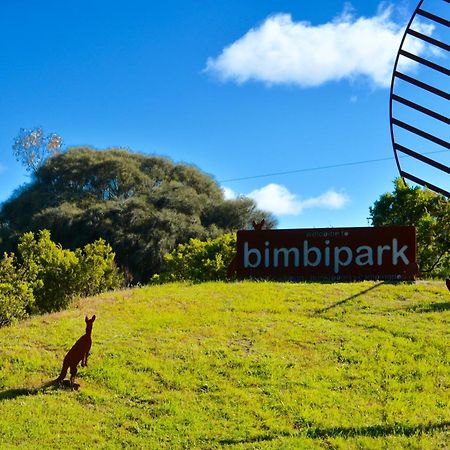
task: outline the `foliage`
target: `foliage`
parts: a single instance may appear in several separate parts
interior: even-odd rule
[[[258,221],[264,216],[269,227],[275,224],[275,219],[269,214],[258,210],[251,199],[225,200],[222,190],[213,179],[196,168],[182,164],[175,164],[166,158],[147,156],[118,149],[98,151],[87,148],[74,148],[48,159],[36,172],[31,183],[20,190],[1,207],[0,216],[0,251],[14,251],[14,244],[23,232],[49,229],[53,237],[66,248],[75,249],[102,237],[110,243],[117,256],[117,264],[131,274],[135,281],[146,281],[153,273],[160,272],[163,255],[173,250],[178,244],[187,242],[192,238],[203,240],[242,228],[250,227],[253,220]]]
[[[18,250],[21,260],[22,270],[33,291],[35,299],[35,309],[39,312],[57,311],[65,307],[74,296],[95,294],[107,290],[116,288],[121,286],[122,279],[117,269],[114,265],[114,254],[110,246],[102,240],[87,245],[82,249],[78,249],[74,252],[63,248],[51,240],[51,236],[49,230],[41,230],[36,235],[32,232],[25,233],[19,240]]]
[[[26,317],[30,308],[34,302],[33,292],[31,286],[23,278],[23,272],[18,268],[14,255],[5,253],[2,260],[0,260],[0,326],[10,324],[16,320]]]
[[[417,238],[418,262],[422,275],[446,278],[450,276],[450,201],[444,197],[429,190],[416,187],[410,187],[399,177],[395,182],[394,192],[382,194],[370,209],[370,216],[373,226],[400,225],[412,225],[416,227]]]
[[[109,290],[119,288],[123,283],[123,277],[118,270],[114,263],[115,254],[112,250],[111,246],[102,239],[100,239],[90,244],[85,245],[82,249],[78,249],[74,252],[78,260],[78,266],[76,267],[75,276],[77,283],[76,291],[79,296],[91,296]]]
[[[17,160],[21,162],[29,171],[36,172],[44,163],[47,158],[61,152],[62,138],[58,135],[54,133],[45,136],[42,128],[38,127],[29,130],[22,127],[14,141],[13,148],[13,152]]]
[[[75,270],[79,262],[77,257],[72,251],[62,249],[62,247],[51,240],[50,232],[46,230],[38,232],[37,236],[31,232],[26,233],[20,238],[18,246],[18,252],[21,258],[23,268],[29,282],[32,287],[36,301],[35,305],[38,310],[46,312],[59,310],[66,306],[76,290],[76,283]]]
[[[12,327],[0,329],[0,448],[53,449],[71,448],[226,449],[445,449],[449,444],[448,412],[450,307],[448,293],[443,282],[420,282],[413,284],[391,284],[371,282],[342,284],[249,282],[231,283],[214,282],[191,285],[175,283],[110,293],[80,301],[69,310],[28,320]],[[59,374],[63,357],[76,338],[84,332],[84,316],[98,316],[93,331],[92,354],[87,368],[80,368],[78,382],[82,385],[78,391],[39,387]]]
[[[180,244],[171,252],[164,256],[164,272],[160,275],[153,275],[152,282],[183,281],[189,280],[194,282],[226,280],[227,269],[236,252],[236,236],[233,232],[214,239],[209,239],[205,241],[201,241],[197,239],[191,239],[187,244]]]

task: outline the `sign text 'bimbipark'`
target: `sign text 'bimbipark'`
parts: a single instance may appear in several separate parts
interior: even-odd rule
[[[267,230],[240,230],[237,235],[237,252],[236,271],[239,278],[253,277],[259,278],[303,280],[347,280],[370,279],[393,280],[413,280],[418,271],[416,260],[416,236],[414,227],[401,226],[397,227],[370,227],[315,229]]]

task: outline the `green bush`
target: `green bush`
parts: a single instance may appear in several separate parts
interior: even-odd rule
[[[119,287],[122,280],[118,270],[114,264],[114,254],[110,246],[103,240],[99,240],[85,246],[82,250],[78,249],[74,252],[63,248],[51,240],[51,236],[49,230],[41,230],[36,235],[30,231],[21,236],[18,246],[18,250],[22,263],[22,269],[34,293],[36,312],[45,312],[56,311],[66,307],[72,298],[78,295],[89,295],[98,293],[102,291]]]
[[[197,239],[191,239],[187,244],[181,244],[171,252],[164,256],[164,272],[158,275],[153,276],[152,281],[156,282],[183,281],[187,280],[195,282],[225,280],[228,267],[236,253],[236,234],[226,234],[214,239],[209,239],[205,241],[201,241]]]
[[[85,245],[83,249],[77,249],[75,253],[79,261],[76,272],[77,284],[77,292],[79,295],[88,296],[97,294],[101,292],[118,288],[123,285],[123,276],[118,270],[114,262],[115,254],[112,250],[111,246],[102,238],[92,243]]]
[[[417,235],[417,261],[420,268],[421,276],[425,277],[446,278],[450,277],[450,200],[425,188],[411,187],[400,178],[394,181],[394,191],[383,194],[370,209],[370,217],[373,226],[408,225],[416,227]]]
[[[50,232],[47,230],[42,230],[37,233],[37,237],[33,232],[28,232],[21,236],[18,246],[18,251],[22,261],[22,266],[34,293],[35,299],[35,305],[39,312],[47,312],[59,310],[66,306],[74,294],[76,289],[76,269],[79,262],[74,252],[62,248],[51,240]]]
[[[17,267],[14,254],[5,254],[0,262],[0,326],[7,325],[19,319],[25,318],[34,302],[34,298],[32,288],[27,282],[22,279],[23,275]]]

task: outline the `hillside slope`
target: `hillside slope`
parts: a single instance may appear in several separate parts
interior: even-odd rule
[[[450,443],[449,366],[450,295],[442,283],[427,282],[395,285],[372,282],[345,284],[209,283],[194,286],[177,284],[126,290],[81,300],[68,311],[34,318],[0,331],[0,448],[188,448],[246,448],[279,449],[319,448],[445,448]],[[82,387],[78,391],[40,387],[58,375],[65,352],[84,332],[84,317],[96,313],[89,367],[80,369],[78,379]]]

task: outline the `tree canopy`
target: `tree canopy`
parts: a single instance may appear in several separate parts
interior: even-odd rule
[[[429,190],[416,187],[410,187],[399,177],[395,182],[394,192],[382,194],[370,209],[370,216],[373,226],[400,225],[412,225],[416,227],[417,238],[418,264],[423,275],[445,277],[450,276],[450,201],[444,197]]]
[[[83,147],[76,147],[48,159],[32,176],[31,182],[17,191],[0,209],[0,250],[13,250],[19,235],[25,232],[49,229],[54,240],[66,247],[74,249],[100,238],[110,243],[116,254],[117,261],[135,281],[144,281],[161,269],[163,255],[171,251],[178,244],[187,242],[192,238],[203,239],[214,238],[226,232],[249,227],[253,220],[258,221],[264,217],[269,228],[275,226],[275,219],[268,213],[257,209],[253,200],[244,197],[232,200],[225,200],[222,190],[212,178],[193,166],[177,164],[165,158],[140,154],[121,149],[113,149],[101,151]]]

